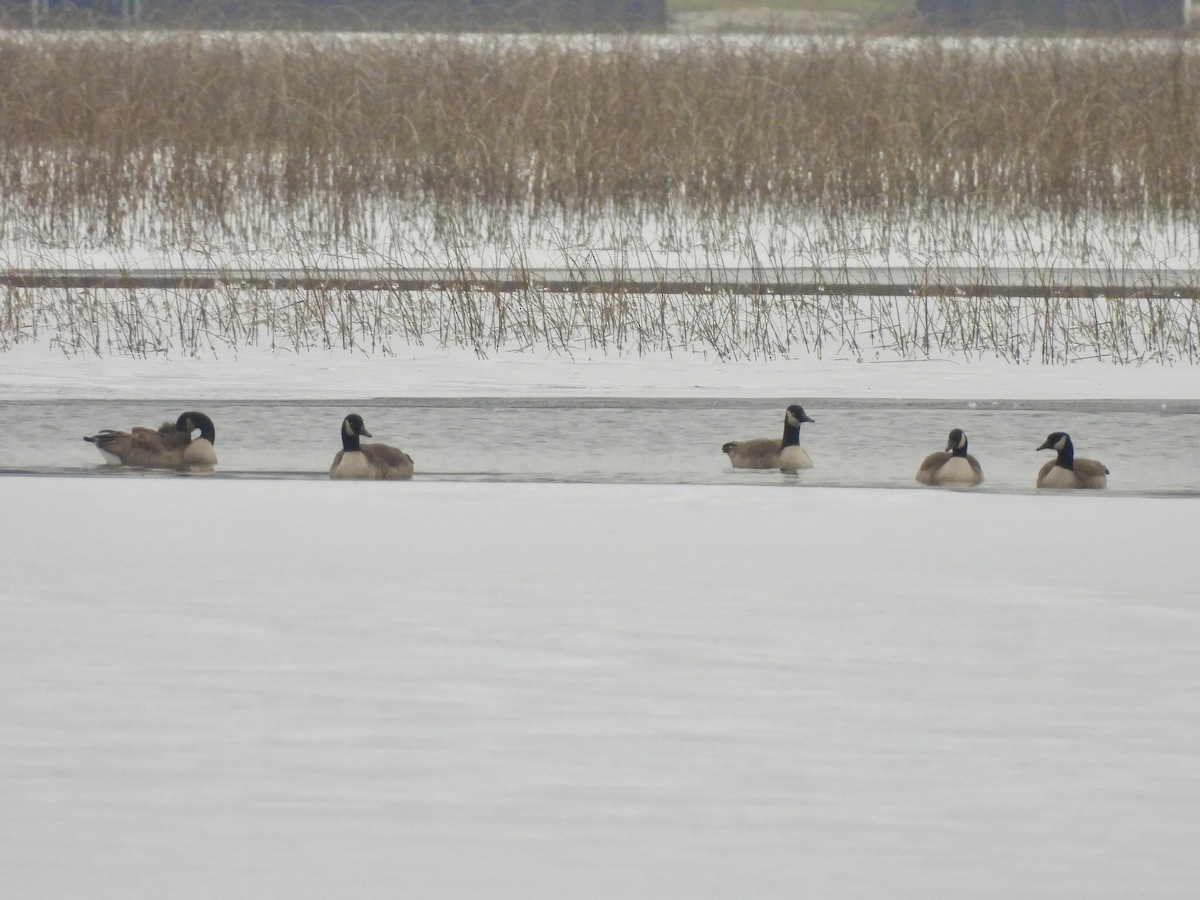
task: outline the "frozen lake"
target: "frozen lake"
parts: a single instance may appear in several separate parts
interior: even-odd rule
[[[895,366],[812,361],[717,366],[689,360],[551,360],[515,355],[484,361],[431,352],[397,360],[251,355],[224,361],[64,359],[33,347],[0,354],[0,566],[0,895],[26,898],[391,897],[1114,897],[1191,898],[1200,875],[1200,662],[1200,565],[1194,547],[1200,528],[1200,404],[1190,367],[1018,367],[944,361]],[[81,437],[104,427],[151,426],[194,408],[215,418],[221,467],[212,479],[108,472]],[[418,462],[413,483],[332,483],[325,478],[343,415],[359,411],[378,440],[404,447]],[[797,476],[731,470],[719,447],[726,440],[778,435],[793,400],[817,419],[801,436],[817,467]],[[1060,428],[1113,471],[1108,492],[1034,492],[1041,439]],[[962,426],[989,479],[972,492],[920,488],[912,481],[919,460]]]
[[[990,897],[1191,898],[1200,875],[1200,691],[1199,504],[1190,498],[861,489],[776,490],[720,474],[732,486],[619,484],[337,483],[322,480],[16,477],[0,479],[0,565],[0,896],[28,898],[233,897]],[[498,432],[494,407],[368,408],[380,436],[421,434],[435,421]],[[713,409],[666,410],[663,439],[700,436],[705,447],[745,421]],[[288,408],[295,431],[326,455],[332,409]],[[1089,442],[1111,457],[1155,418],[1122,414]],[[626,434],[632,412],[599,408],[569,420]],[[854,441],[852,428],[813,444],[819,464]],[[1019,427],[1023,475],[1035,466],[1033,423]],[[230,465],[260,440],[229,441]],[[223,434],[238,433],[232,409],[220,409]],[[640,436],[626,458],[652,457]],[[814,407],[821,429],[839,418]],[[905,408],[872,415],[910,420]]]
[[[797,397],[817,423],[803,426],[801,438],[815,465],[795,479],[772,472],[734,472],[719,448],[728,440],[780,436],[785,403],[775,399],[619,398],[463,398],[420,399],[360,399],[343,401],[0,401],[0,471],[52,474],[132,474],[101,467],[99,453],[80,438],[104,427],[156,426],[190,408],[207,412],[216,421],[220,477],[324,477],[340,445],[339,426],[347,412],[361,412],[374,439],[401,447],[415,458],[418,478],[442,481],[476,481],[810,485],[849,487],[916,487],[913,477],[923,455],[943,448],[949,430],[963,427],[986,473],[985,491],[1031,491],[1037,470],[1052,454],[1033,451],[1052,430],[1070,431],[1079,455],[1098,458],[1111,469],[1110,487],[1115,492],[1200,494],[1200,468],[1195,465],[1194,448],[1200,445],[1200,401],[878,401]]]

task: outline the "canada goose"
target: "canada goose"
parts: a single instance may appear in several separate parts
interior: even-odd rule
[[[976,458],[967,452],[968,440],[964,432],[956,428],[950,432],[945,450],[929,454],[922,462],[916,476],[918,482],[928,485],[955,485],[964,486],[980,484],[983,480],[982,468]]]
[[[360,444],[360,436],[373,437],[366,429],[362,416],[350,413],[343,421],[341,428],[343,449],[337,453],[330,469],[330,477],[337,479],[411,479],[414,471],[413,460],[405,453],[394,447],[380,443]]]
[[[799,469],[812,467],[813,463],[807,454],[799,445],[800,426],[802,422],[814,423],[801,406],[794,404],[786,408],[782,440],[772,439],[759,439],[726,442],[722,447],[722,451],[727,454],[734,468],[768,469],[779,468],[786,472],[793,472]]]
[[[1036,450],[1051,449],[1057,451],[1057,458],[1046,463],[1039,472],[1037,479],[1037,488],[1068,488],[1096,489],[1105,488],[1109,470],[1101,463],[1095,460],[1075,457],[1071,437],[1066,432],[1055,432],[1050,434]]]
[[[94,435],[83,437],[86,441],[94,444],[109,464],[154,468],[172,468],[179,469],[213,467],[218,463],[215,451],[215,426],[206,414],[195,412],[185,412],[179,416],[175,423],[165,422],[156,430],[135,426],[130,433],[106,429]],[[191,433],[200,430],[200,437],[194,441]]]

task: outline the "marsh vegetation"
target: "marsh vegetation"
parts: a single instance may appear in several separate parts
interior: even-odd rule
[[[1190,269],[1200,244],[1200,71],[1192,44],[1182,40],[715,39],[350,36],[308,34],[86,33],[40,36],[9,33],[0,40],[0,241],[21,261],[98,251],[135,263],[146,258],[252,265],[269,258],[317,268],[365,263],[470,270],[481,265],[611,272],[650,267],[787,269],[882,264],[974,269],[981,285],[994,281],[997,266],[1034,270],[1081,266],[1126,270]],[[370,295],[189,292],[185,297],[97,291],[11,291],[5,296],[3,340],[9,343],[51,330],[71,352],[206,352],[209,342],[233,347],[247,340],[388,352],[398,342],[437,341],[481,350],[503,346],[594,347],[646,353],[700,345],[726,358],[806,352],[990,352],[1009,358],[1195,359],[1197,305],[1189,299],[1052,303],[1047,300],[908,301],[648,296],[378,292]]]

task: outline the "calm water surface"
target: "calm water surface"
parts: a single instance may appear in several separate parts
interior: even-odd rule
[[[103,428],[153,427],[189,408],[207,412],[217,424],[218,477],[324,477],[340,445],[339,424],[347,412],[360,412],[376,440],[400,447],[414,457],[419,479],[463,481],[734,484],[913,487],[916,468],[926,453],[943,448],[949,429],[962,427],[985,470],[984,490],[1030,491],[1038,469],[1052,454],[1033,450],[1051,430],[1070,431],[1079,455],[1100,459],[1109,467],[1112,492],[1200,494],[1200,401],[1070,402],[991,401],[963,402],[852,401],[798,398],[816,422],[803,428],[801,437],[815,468],[790,477],[774,471],[733,471],[719,447],[728,440],[779,436],[785,403],[778,400],[564,399],[361,399],[338,402],[73,401],[0,403],[0,472],[135,477],[155,475],[99,465],[99,454],[80,438]]]

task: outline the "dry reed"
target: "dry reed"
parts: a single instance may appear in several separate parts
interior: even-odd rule
[[[951,297],[739,296],[726,289],[698,295],[613,292],[552,293],[534,288],[500,293],[449,286],[440,291],[348,291],[338,288],[283,291],[229,288],[179,291],[147,290],[8,288],[0,312],[0,352],[24,341],[43,341],[69,354],[152,356],[224,355],[251,346],[286,352],[335,349],[378,355],[417,345],[468,348],[481,357],[500,352],[534,350],[568,354],[703,354],[723,360],[764,360],[808,355],[863,361],[959,357],[1062,364],[1089,359],[1121,363],[1200,363],[1200,299],[981,298],[967,301]]]
[[[533,244],[556,244],[558,264],[607,276],[680,251],[697,267],[725,268],[731,253],[768,272],[803,264],[835,269],[893,251],[909,260],[977,259],[986,284],[990,265],[1056,257],[1123,268],[1131,246],[1167,241],[1148,256],[1195,258],[1200,222],[1200,74],[1191,45],[1181,41],[742,40],[551,39],[121,32],[0,37],[0,242],[16,247],[134,249],[255,259],[265,249],[309,258],[321,252],[470,271],[485,245],[522,269]],[[1008,359],[1195,359],[1196,306],[1187,300],[1070,301],[741,297],[716,291],[692,297],[475,291],[350,293],[324,289],[287,295],[232,288],[172,294],[8,291],[0,347],[49,333],[69,352],[208,353],[249,343],[290,350],[333,346],[381,354],[425,340],[490,353],[502,347],[548,347],[558,351],[677,352],[696,346],[723,358],[888,353],[913,358],[945,352],[992,353]]]
[[[735,225],[748,209],[790,218],[816,216],[831,230],[867,215],[881,229],[906,227],[914,219],[943,221],[951,234],[1000,217],[1039,218],[1067,230],[1089,216],[1130,225],[1168,221],[1195,224],[1200,206],[1200,67],[1185,42],[979,42],[814,40],[803,46],[773,42],[418,38],[346,38],[300,35],[113,34],[0,37],[0,238],[98,244],[215,242],[254,245],[299,232],[312,244],[338,248],[377,239],[381,222],[430,212],[443,227],[483,230],[511,215],[567,221],[613,215]]]

